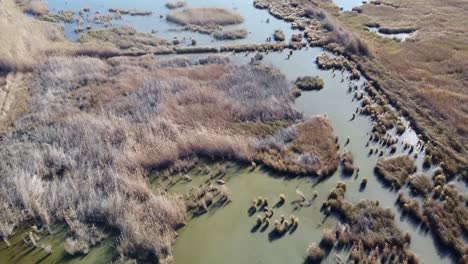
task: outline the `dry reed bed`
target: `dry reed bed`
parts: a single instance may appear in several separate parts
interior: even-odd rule
[[[414,160],[409,157],[405,155],[400,156],[387,158],[382,158],[378,160],[375,169],[376,174],[386,183],[397,189],[401,188],[406,182],[411,174],[415,172],[416,168]]]
[[[249,161],[256,159],[260,150],[265,151],[264,140],[229,128],[234,124],[274,124],[278,122],[292,123],[300,120],[300,115],[292,107],[291,88],[284,76],[271,69],[255,66],[234,66],[223,57],[208,57],[194,63],[187,59],[178,57],[170,60],[156,62],[152,56],[110,58],[106,60],[87,57],[68,57],[60,56],[49,58],[35,68],[31,77],[31,100],[28,112],[16,121],[16,129],[2,137],[0,155],[0,207],[1,238],[7,239],[22,221],[32,218],[47,227],[58,221],[64,221],[72,215],[73,221],[82,231],[67,239],[66,248],[72,254],[86,253],[100,235],[100,231],[88,227],[95,222],[115,228],[121,232],[117,249],[123,259],[138,253],[140,257],[157,256],[160,262],[171,262],[175,230],[185,223],[185,205],[181,197],[154,192],[148,186],[146,176],[148,171],[177,166],[198,156]],[[292,165],[295,171],[313,171],[325,174],[335,170],[339,160],[330,124],[325,118],[319,117],[304,123],[289,128],[298,132],[297,138],[287,147],[283,157],[275,153],[275,162]],[[300,163],[289,161],[297,156],[290,151],[301,151]],[[266,128],[268,134],[278,131]],[[287,142],[274,142],[278,147]]]
[[[238,24],[242,23],[244,20],[241,15],[230,10],[221,8],[188,8],[181,11],[174,11],[170,12],[167,16],[167,20],[181,25],[197,25],[201,26],[206,25],[216,25],[220,26]]]
[[[377,202],[366,200],[361,200],[355,205],[345,200],[346,184],[340,181],[335,188],[331,190],[327,201],[322,205],[327,214],[331,212],[337,213],[341,217],[342,223],[338,224],[335,229],[329,229],[324,231],[319,247],[326,250],[336,246],[351,250],[350,260],[359,263],[362,261],[374,262],[380,259],[384,264],[388,259],[392,260],[405,261],[409,263],[417,263],[417,257],[407,249],[410,242],[410,238],[408,234],[404,234],[396,225],[394,219],[394,215],[390,208],[386,209],[381,208]],[[316,259],[316,253],[320,253],[315,244],[314,250],[309,252],[311,260]]]
[[[256,158],[268,166],[278,171],[295,174],[306,174],[324,177],[333,173],[338,167],[340,158],[337,150],[338,148],[330,121],[324,116],[318,116],[292,127],[288,127],[272,137],[268,137],[258,144],[259,152]]]

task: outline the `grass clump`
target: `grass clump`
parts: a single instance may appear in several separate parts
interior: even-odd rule
[[[343,172],[346,174],[353,174],[355,170],[355,168],[353,164],[354,160],[352,153],[349,150],[342,155],[341,162],[343,166]]]
[[[433,184],[429,178],[422,174],[416,174],[418,175],[411,176],[409,179],[409,183],[413,191],[417,193],[417,194],[426,195],[432,192],[433,188]]]
[[[245,29],[233,29],[235,30],[216,31],[213,36],[218,40],[230,40],[243,39],[247,37],[248,33],[249,32]]]
[[[334,231],[338,240],[344,240],[339,243],[349,242],[349,244],[356,243],[362,243],[363,249],[371,250],[378,246],[382,248],[387,244],[394,245],[401,249],[409,241],[398,228],[394,221],[394,215],[390,209],[384,209],[380,207],[377,202],[366,200],[362,200],[354,205],[345,200],[345,189],[343,184],[338,184],[332,193],[336,195],[330,195],[327,204],[332,211],[338,213],[345,224],[349,225],[348,229],[337,226]],[[339,239],[342,235],[346,236],[342,239]],[[328,233],[327,236],[332,236]]]
[[[258,153],[255,157],[269,167],[282,172],[298,174],[313,174],[322,177],[329,175],[335,171],[338,167],[340,158],[338,153],[332,126],[327,118],[323,116],[318,116],[283,130],[275,136],[270,137],[258,142]]]
[[[281,42],[285,40],[285,33],[284,35],[283,31],[279,30],[275,30],[274,34],[273,35],[275,41]]]
[[[227,9],[219,8],[188,8],[181,11],[174,11],[170,12],[167,16],[167,20],[181,25],[197,25],[201,26],[208,25],[217,25],[222,26],[226,25],[239,24],[243,22],[244,20],[240,14],[234,12]]]
[[[186,2],[182,1],[170,1],[166,3],[166,7],[169,9],[175,9],[184,7],[186,4]]]
[[[398,189],[406,182],[410,174],[412,174],[416,169],[414,161],[408,156],[404,155],[399,156],[387,158],[380,158],[377,162],[375,169],[376,173],[385,183],[389,184]]]
[[[324,85],[324,83],[323,79],[318,76],[306,76],[304,77],[298,77],[295,82],[296,87],[302,90],[310,91],[311,90],[319,90],[323,89]]]
[[[132,27],[125,26],[117,28],[107,29],[90,30],[85,34],[81,34],[78,39],[80,43],[98,43],[105,42],[113,44],[116,47],[122,50],[129,51],[149,51],[153,50],[158,47],[166,46],[168,44],[166,40],[160,39],[155,37],[148,33],[142,33],[138,32]]]
[[[307,261],[308,261],[312,263],[320,263],[323,259],[325,257],[325,253],[324,250],[319,247],[317,243],[312,243],[307,249]]]

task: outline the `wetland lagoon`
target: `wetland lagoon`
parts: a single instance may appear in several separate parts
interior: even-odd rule
[[[433,158],[435,152],[397,107],[381,92],[352,59],[349,46],[341,53],[321,44],[331,29],[323,29],[315,11],[301,9],[302,1],[235,1],[189,0],[182,3],[146,0],[132,1],[110,1],[95,0],[73,1],[49,0],[45,12],[28,1],[3,6],[24,11],[27,23],[51,23],[65,34],[58,52],[50,52],[21,80],[34,86],[29,104],[2,139],[1,174],[22,173],[17,180],[2,180],[0,187],[7,191],[2,196],[0,263],[346,263],[463,263],[466,259],[466,185],[455,177],[446,177],[443,164]],[[211,9],[227,10],[234,19],[223,25],[197,21],[213,19],[217,15],[208,12],[204,18],[183,17],[185,25],[168,18],[191,9]],[[321,81],[320,87],[299,90],[298,79],[309,75]],[[342,12],[349,12],[363,2],[336,1]],[[431,215],[457,217],[455,227]],[[221,37],[240,30],[248,31],[241,37]],[[275,41],[280,30],[285,41]],[[407,157],[408,162],[402,163],[395,158]],[[28,163],[22,170],[15,162]]]

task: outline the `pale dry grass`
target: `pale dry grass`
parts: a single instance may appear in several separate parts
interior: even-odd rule
[[[29,13],[36,16],[45,15],[49,12],[48,6],[48,2],[33,1],[29,3],[29,5],[25,8],[25,12]]]
[[[230,159],[247,162],[252,161],[256,150],[254,137],[226,129],[229,123],[283,121],[294,122],[300,115],[293,110],[289,86],[284,76],[275,71],[253,66],[233,66],[225,58],[211,57],[201,60],[203,65],[181,58],[158,62],[151,56],[136,58],[121,57],[105,60],[96,58],[58,56],[42,61],[30,76],[32,98],[27,112],[16,121],[14,130],[0,139],[0,207],[0,234],[5,240],[21,222],[31,217],[49,228],[53,223],[66,221],[75,232],[66,242],[66,250],[71,254],[85,253],[102,238],[101,232],[91,227],[96,222],[120,231],[118,251],[124,258],[139,252],[139,257],[157,256],[160,262],[172,261],[172,247],[176,234],[175,230],[185,223],[185,205],[181,197],[155,192],[148,185],[146,175],[152,171],[182,164],[199,156],[214,159]]]
[[[227,9],[219,8],[188,8],[181,11],[174,11],[170,12],[167,16],[167,20],[178,24],[185,25],[219,25],[221,26],[226,25],[239,24],[243,22],[244,20],[241,15],[237,13]]]
[[[32,68],[37,59],[43,57],[45,52],[55,50],[64,45],[63,32],[58,26],[45,22],[38,21],[31,18],[25,17],[21,11],[12,0],[4,0],[0,2],[0,36],[2,36],[0,39],[0,73],[16,70],[27,70]]]

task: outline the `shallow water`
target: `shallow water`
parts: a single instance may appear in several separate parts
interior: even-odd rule
[[[320,70],[314,62],[316,56],[323,53],[322,48],[309,48],[295,51],[290,59],[286,59],[289,51],[266,54],[262,64],[272,66],[282,71],[291,82],[299,76],[318,75],[324,79],[325,87],[320,91],[303,92],[296,102],[296,108],[307,116],[326,114],[333,124],[335,134],[339,137],[340,153],[349,150],[353,153],[355,165],[361,169],[358,178],[343,175],[340,169],[325,181],[319,183],[309,178],[298,178],[290,179],[269,176],[267,172],[258,170],[252,173],[242,170],[232,173],[226,183],[233,196],[231,204],[212,213],[196,218],[181,230],[175,246],[175,258],[178,263],[298,263],[304,262],[305,250],[310,243],[320,241],[323,228],[334,226],[337,220],[333,217],[326,219],[320,211],[321,204],[338,181],[343,181],[347,184],[346,199],[354,204],[362,199],[379,200],[381,207],[391,207],[395,213],[395,221],[404,232],[409,232],[412,238],[410,249],[416,252],[425,263],[450,263],[451,259],[447,256],[447,252],[437,247],[430,235],[422,231],[409,219],[405,218],[395,206],[397,193],[390,190],[376,178],[373,171],[378,155],[368,156],[369,148],[376,145],[365,147],[372,124],[368,117],[357,115],[354,121],[349,120],[359,103],[353,100],[353,93],[347,93],[349,82],[347,73]],[[270,201],[281,193],[285,193],[287,197],[300,198],[294,193],[297,187],[309,198],[317,191],[318,197],[311,207],[305,207],[294,213],[291,206],[285,206],[281,213],[288,217],[291,213],[300,218],[300,225],[296,232],[274,241],[269,241],[267,234],[248,233],[255,223],[255,217],[250,218],[245,215],[252,200],[258,196],[269,197]],[[418,139],[415,132],[408,128],[400,138],[400,142],[404,141],[415,145]],[[248,63],[253,55],[236,54],[230,58],[239,63]],[[348,252],[332,252],[325,263],[335,263],[334,253],[346,256]],[[403,145],[399,142],[397,153],[390,155],[386,148],[384,157],[397,155],[403,152]],[[365,191],[360,190],[360,183],[363,177],[369,178]],[[422,171],[422,152],[417,159],[418,170]],[[350,143],[344,146],[347,137],[351,138]],[[354,83],[361,84],[363,80]]]
[[[355,7],[361,6],[362,4],[362,0],[333,0],[334,4],[341,8],[342,11],[350,11]]]
[[[292,83],[299,76],[318,75],[324,79],[325,87],[321,91],[305,92],[296,100],[295,107],[307,117],[319,114],[326,114],[333,124],[335,133],[339,138],[340,154],[349,149],[353,154],[355,165],[360,168],[359,178],[343,176],[340,170],[319,184],[310,178],[285,178],[260,169],[250,172],[244,168],[232,167],[225,179],[232,196],[232,202],[189,221],[186,227],[181,229],[175,245],[174,254],[177,263],[303,263],[307,246],[312,242],[318,242],[324,228],[335,226],[337,220],[333,217],[326,218],[320,211],[321,204],[326,198],[330,189],[340,180],[347,183],[346,199],[354,203],[362,199],[378,200],[383,207],[391,207],[396,214],[396,221],[402,230],[411,234],[412,240],[410,248],[426,263],[451,263],[450,259],[443,250],[439,249],[429,235],[422,232],[409,220],[402,217],[400,211],[395,208],[396,194],[385,187],[374,175],[373,169],[378,155],[368,156],[369,148],[365,147],[373,124],[368,117],[357,115],[354,121],[349,120],[359,103],[353,100],[353,93],[348,93],[349,82],[347,73],[319,70],[315,63],[315,57],[325,52],[320,48],[310,48],[295,51],[291,58],[287,60],[287,51],[265,54],[262,63],[280,69]],[[246,28],[251,32],[246,40],[226,41],[226,43],[261,43],[277,29],[282,29],[288,38],[297,31],[291,30],[289,24],[272,17],[264,10],[258,10],[253,7],[251,0],[233,1],[199,0],[189,0],[187,6],[217,6],[231,8],[242,14],[245,19],[244,23],[232,28]],[[153,16],[123,16],[122,20],[115,21],[115,26],[130,25],[143,32],[157,31],[156,36],[170,39],[174,37],[194,37],[200,45],[214,44],[211,36],[190,32],[176,32],[172,30],[182,28],[160,18],[159,14],[167,14],[169,10],[164,6],[165,1],[147,0],[139,0],[137,9],[154,11]],[[287,198],[286,204],[276,210],[273,219],[278,219],[282,213],[287,219],[292,213],[299,218],[299,227],[295,232],[278,239],[269,236],[273,222],[267,230],[253,230],[256,214],[250,217],[246,212],[253,199],[260,196],[269,198],[270,203],[276,202],[280,193],[284,193]],[[110,3],[102,0],[89,0],[65,2],[61,0],[48,0],[51,12],[66,9],[79,10],[88,6],[92,13],[96,11],[107,14],[107,8],[135,8],[135,3],[127,0],[118,0]],[[45,257],[36,251],[17,245],[7,249],[2,242],[0,249],[0,262],[29,263]],[[110,241],[91,251],[86,257],[65,260],[86,263],[109,262],[115,252]],[[299,197],[294,193],[298,187],[309,199],[315,191],[319,195],[311,206],[295,209],[289,202]],[[55,262],[64,260],[61,249],[65,233],[55,233],[50,239],[58,250],[46,259],[47,262]],[[188,184],[178,184],[170,190],[174,192],[185,192],[191,187],[203,182],[207,177],[192,174],[193,182]],[[249,63],[254,54],[227,55],[234,61],[240,63]],[[417,136],[410,128],[399,138],[414,145],[417,141]],[[75,41],[78,37],[74,32],[75,24],[65,24],[66,37]],[[365,191],[360,190],[359,185],[363,177],[369,178]],[[349,10],[355,1],[337,0],[340,6],[349,3]],[[417,160],[420,172],[423,155],[421,153]],[[334,263],[334,251],[325,262]],[[396,156],[403,151],[403,146],[399,142]],[[22,239],[20,231],[11,240]],[[351,138],[350,143],[344,146],[347,137]],[[389,156],[389,150],[385,149],[385,156]],[[193,55],[194,59],[205,55]],[[364,80],[355,83],[360,86]],[[344,256],[348,253],[338,253]]]
[[[379,32],[377,27],[368,27],[369,31],[374,33],[382,37],[394,39],[396,39],[400,41],[404,41],[408,38],[412,36],[413,33],[403,33],[391,34],[387,34]]]
[[[198,45],[219,45],[223,43],[236,44],[257,44],[264,43],[267,37],[273,36],[274,30],[278,29],[282,29],[288,41],[292,34],[301,33],[297,30],[292,30],[290,24],[274,18],[264,11],[253,8],[253,1],[249,0],[230,1],[226,0],[188,0],[186,7],[220,7],[227,8],[239,13],[245,18],[242,24],[224,27],[224,29],[240,29],[244,28],[249,31],[248,38],[237,40],[216,41],[212,36],[188,31],[182,31],[183,27],[167,21],[165,17],[171,11],[165,7],[166,1],[156,0],[139,0],[137,6],[134,1],[122,0],[116,0],[112,2],[101,0],[66,1],[62,0],[48,0],[50,13],[57,13],[61,10],[71,10],[75,11],[75,15],[84,8],[90,8],[90,14],[94,14],[97,10],[100,14],[109,14],[108,8],[131,9],[135,9],[154,12],[149,16],[137,16],[123,15],[121,20],[113,20],[113,26],[131,26],[139,31],[149,33],[156,30],[155,36],[170,40],[177,36],[178,39],[187,38],[185,39],[193,38],[197,40]],[[78,37],[74,30],[78,26],[77,22],[72,24],[64,23],[66,38],[76,41]],[[104,26],[93,23],[85,23],[80,27],[85,27],[90,24],[93,28],[101,28]],[[163,18],[159,17],[163,14]]]

